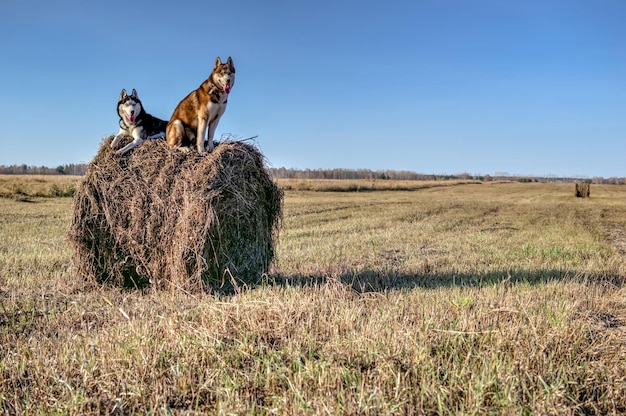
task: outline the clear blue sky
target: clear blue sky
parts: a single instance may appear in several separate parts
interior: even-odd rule
[[[121,89],[136,88],[148,113],[168,120],[178,102],[208,77],[216,57],[233,57],[237,72],[236,83],[216,135],[231,133],[243,138],[259,134],[258,144],[271,166],[293,168],[350,168],[408,170],[423,173],[454,173],[626,177],[626,0],[539,0],[275,1],[73,1],[13,0],[0,2],[0,164],[56,165],[90,162],[104,137],[117,132],[116,102]]]

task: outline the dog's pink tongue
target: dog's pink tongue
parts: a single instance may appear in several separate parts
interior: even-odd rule
[[[231,89],[230,85],[227,84],[224,88],[224,91],[228,94],[230,93]]]
[[[134,123],[135,119],[134,115],[131,115],[130,118],[130,122],[133,123]]]

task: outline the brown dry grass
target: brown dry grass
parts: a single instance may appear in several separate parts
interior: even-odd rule
[[[79,176],[65,175],[4,175],[3,173],[0,177],[0,198],[12,198],[26,200],[33,197],[64,197],[73,195],[81,179]]]
[[[0,408],[6,414],[132,414],[136,413],[195,414],[617,414],[626,413],[626,260],[621,245],[626,225],[626,187],[597,186],[589,199],[574,198],[570,184],[470,184],[408,192],[329,193],[288,191],[285,196],[284,230],[276,250],[279,260],[264,283],[226,296],[155,290],[143,293],[85,283],[72,272],[64,232],[72,219],[69,199],[37,199],[31,204],[0,198]]]
[[[360,179],[350,180],[320,179],[277,179],[276,181],[282,189],[294,191],[307,191],[340,192],[379,191],[384,190],[403,191],[415,190],[446,186],[453,186],[461,184],[480,183],[479,181],[467,180],[448,180],[444,181],[426,180],[379,180],[375,179],[371,180]]]

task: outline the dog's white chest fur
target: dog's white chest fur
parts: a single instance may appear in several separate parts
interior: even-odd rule
[[[208,117],[209,121],[213,120],[217,117],[221,117],[225,111],[227,104],[226,99],[221,100],[225,102],[216,103],[211,101],[207,104]]]

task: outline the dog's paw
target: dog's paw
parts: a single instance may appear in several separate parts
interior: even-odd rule
[[[173,150],[179,151],[183,153],[188,153],[192,150],[189,147],[185,146],[177,146],[172,148],[175,149]]]
[[[113,139],[110,144],[110,148],[113,149],[115,149],[118,145],[119,143],[122,138],[122,136],[118,134]]]

